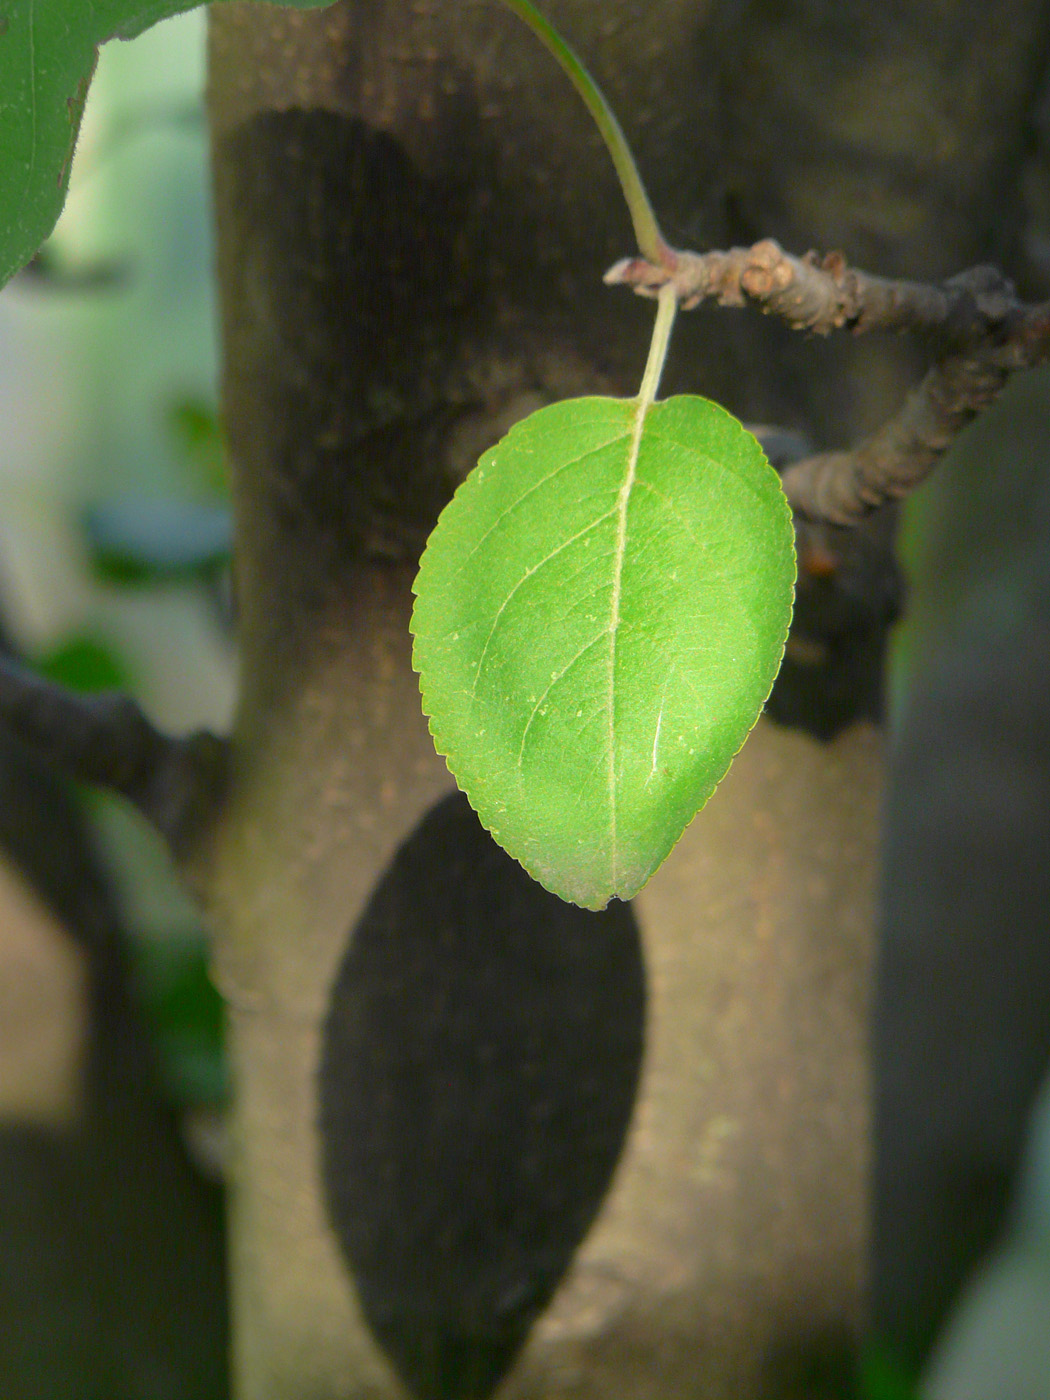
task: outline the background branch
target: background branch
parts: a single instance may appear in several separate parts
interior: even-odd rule
[[[629,286],[643,296],[655,296],[662,285],[672,282],[685,309],[712,299],[725,306],[755,304],[794,328],[826,336],[835,329],[912,331],[931,338],[935,362],[898,413],[877,432],[851,449],[821,453],[795,462],[783,472],[784,489],[798,514],[850,526],[888,501],[904,495],[921,483],[961,430],[996,399],[1013,372],[1040,364],[1050,353],[1050,303],[1031,305],[1017,300],[1012,283],[994,268],[980,265],[936,285],[883,279],[849,267],[841,253],[795,257],[768,238],[750,247],[705,253],[678,252],[673,272],[639,258],[623,259],[606,273],[606,283]]]
[[[182,738],[173,738],[156,730],[133,699],[120,693],[82,694],[55,685],[8,658],[0,656],[0,721],[11,735],[68,778],[105,788],[127,798],[163,835],[178,857],[189,839],[196,839],[224,791],[228,766],[228,742],[204,730]]]

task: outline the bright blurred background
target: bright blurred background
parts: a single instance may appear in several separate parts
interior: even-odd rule
[[[234,702],[235,659],[227,596],[228,492],[217,411],[217,353],[203,84],[205,12],[201,9],[156,26],[132,42],[104,45],[88,101],[65,213],[37,260],[0,294],[0,614],[10,641],[29,661],[67,684],[87,689],[118,685],[132,692],[159,726],[175,733],[198,727],[227,730]],[[83,794],[118,893],[131,943],[133,968],[157,1031],[168,1086],[207,1155],[212,1111],[224,1094],[219,1001],[207,978],[198,914],[174,881],[158,840],[121,802]]]

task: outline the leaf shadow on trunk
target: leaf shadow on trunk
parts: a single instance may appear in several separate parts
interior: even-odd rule
[[[324,1180],[329,1212],[368,1322],[411,1392],[423,1400],[481,1400],[498,1385],[557,1286],[604,1200],[627,1131],[638,1083],[643,1044],[645,989],[639,934],[630,906],[615,902],[597,914],[563,902],[540,887],[485,833],[463,795],[456,793],[431,810],[397,853],[350,938],[324,1025],[320,1104]]]

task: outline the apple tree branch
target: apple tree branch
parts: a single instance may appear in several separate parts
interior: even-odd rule
[[[0,656],[0,722],[9,734],[69,779],[105,788],[126,798],[161,832],[178,858],[223,794],[228,768],[228,742],[204,731],[177,738],[166,735],[154,727],[134,700],[120,693],[83,694],[58,686],[5,656]]]
[[[961,430],[996,399],[1013,372],[1036,366],[1050,356],[1050,303],[1031,305],[1018,300],[1011,282],[993,267],[977,266],[936,285],[876,277],[849,266],[842,254],[792,256],[768,238],[750,247],[700,253],[677,251],[669,268],[631,257],[618,262],[605,274],[607,283],[628,286],[641,295],[653,296],[670,280],[685,310],[711,299],[724,306],[755,305],[794,328],[823,336],[840,329],[863,333],[876,330],[919,333],[930,341],[934,360],[923,379],[896,414],[876,432],[850,449],[807,455],[784,469],[782,480],[788,497],[799,516],[851,526],[888,501],[905,495],[922,482]]]

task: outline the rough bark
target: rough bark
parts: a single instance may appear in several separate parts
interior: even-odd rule
[[[1030,142],[1029,117],[1046,69],[1049,12],[1042,0],[924,0],[921,4],[870,6],[858,0],[836,5],[818,0],[787,8],[775,0],[753,0],[738,24],[739,11],[728,6],[724,56],[726,142],[723,179],[732,242],[772,237],[788,248],[842,249],[850,262],[885,276],[927,280],[947,277],[979,261],[1011,271],[1018,267],[1023,213],[1019,174]],[[915,373],[914,351],[865,340],[850,347],[804,345],[772,325],[764,331],[764,354],[778,360],[776,375],[763,375],[754,415],[764,421],[795,423],[800,407],[817,447],[838,446],[877,427]],[[713,230],[703,243],[683,246],[725,246]]]
[[[395,1393],[392,1370],[366,1324],[321,1191],[318,1065],[334,975],[360,916],[397,848],[450,783],[428,740],[408,659],[407,621],[413,553],[466,457],[529,404],[583,389],[628,388],[644,354],[643,315],[601,289],[601,271],[628,233],[610,173],[552,64],[497,7],[369,5],[300,17],[231,6],[212,15],[212,103],[226,350],[226,406],[240,522],[236,583],[245,659],[231,798],[208,877],[222,983],[230,1001],[238,1105],[234,1237],[237,1393],[252,1400]],[[866,733],[829,755],[810,741],[763,729],[721,805],[637,906],[650,980],[645,1080],[616,1184],[576,1263],[507,1381],[508,1393],[600,1395],[612,1381],[627,1395],[798,1393],[808,1364],[841,1369],[860,1313],[865,1081],[862,1050],[877,751]],[[712,101],[684,59],[704,20],[689,4],[599,22],[580,4],[557,16],[585,47],[626,112],[652,112],[640,135],[658,193],[684,213],[682,142]],[[474,1393],[462,1373],[432,1393]]]
[[[582,390],[633,392],[645,353],[646,309],[601,288],[602,270],[629,248],[629,229],[605,155],[555,65],[492,0],[362,0],[310,15],[224,4],[211,18],[211,100],[226,366],[225,403],[236,495],[243,688],[227,813],[196,864],[216,932],[218,968],[230,1004],[237,1101],[233,1254],[238,1400],[332,1400],[399,1393],[392,1366],[368,1326],[323,1193],[318,1072],[337,970],[397,849],[451,785],[421,722],[406,633],[414,555],[440,503],[479,450],[530,406]],[[506,1380],[508,1396],[816,1395],[840,1385],[861,1310],[867,1086],[864,1047],[878,755],[870,730],[857,729],[828,746],[762,725],[705,815],[636,906],[649,977],[645,1070],[618,1173],[595,1227]],[[889,23],[866,3],[807,9],[786,25],[779,5],[755,5],[737,29],[720,6],[681,0],[604,6],[563,0],[550,13],[586,56],[623,117],[671,239],[693,245],[773,235],[792,245],[842,245],[864,265],[892,274],[943,275],[987,252],[973,211],[1015,162],[1043,29],[1031,6],[1003,1],[978,53],[969,13],[933,18],[935,6],[915,6]],[[682,327],[665,388],[704,390],[751,417],[815,428],[818,437],[872,426],[900,393],[900,363],[866,350],[842,371],[793,347],[757,324],[733,328],[703,316]],[[994,47],[1000,83],[958,203],[921,196],[931,163],[942,180],[971,134],[971,106],[937,105],[939,145],[916,152],[907,118],[941,90],[944,68],[974,84]],[[481,1368],[472,1361],[418,1383],[417,1394],[483,1395]],[[879,199],[827,175],[848,157],[854,179],[878,181]],[[861,97],[874,85],[900,102],[892,121]],[[826,117],[830,74],[838,82],[834,119]],[[811,132],[827,119],[835,139]]]

